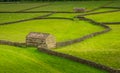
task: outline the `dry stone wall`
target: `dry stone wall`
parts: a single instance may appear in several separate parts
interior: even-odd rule
[[[29,34],[26,38],[26,43],[11,42],[11,41],[0,40],[0,44],[9,45],[14,46],[25,47],[29,45],[31,46],[35,46],[39,49],[37,50],[44,52],[48,54],[53,55],[64,58],[74,61],[84,64],[92,66],[96,68],[97,68],[108,71],[110,73],[120,73],[120,70],[116,70],[112,68],[99,64],[95,63],[96,62],[91,62],[91,61],[80,58],[70,55],[61,53],[51,50],[50,50],[48,46],[51,42],[49,42],[51,40],[55,42],[55,40],[50,37],[53,37],[49,35],[51,34],[47,34],[43,33],[41,34],[43,35],[42,38],[38,38],[41,37],[41,35],[40,35],[41,33],[37,33],[35,32],[31,34]],[[59,42],[57,43],[57,47],[60,47],[70,45],[74,43],[80,42],[89,38],[105,33],[111,30],[112,29],[102,23],[99,23],[87,18],[79,16],[75,17],[78,18],[81,20],[83,20],[91,23],[97,25],[101,26],[105,28],[105,30],[98,32],[97,32],[84,36],[81,38],[76,39],[67,41],[65,42]],[[47,44],[46,41],[48,41],[48,42]],[[32,45],[31,43],[32,41]],[[37,42],[37,46],[36,44]],[[42,42],[42,46],[41,44]]]
[[[80,58],[70,55],[58,52],[48,49],[42,48],[38,46],[38,50],[48,54],[50,55],[54,55],[59,57],[67,59],[80,63],[92,66],[93,67],[107,71],[110,73],[120,73],[120,70],[116,70],[112,68],[99,64],[96,63],[91,61]]]

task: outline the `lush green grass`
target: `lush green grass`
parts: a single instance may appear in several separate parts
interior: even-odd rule
[[[103,28],[96,25],[93,25],[87,22],[81,21],[79,21],[75,20],[77,21],[66,20],[62,19],[64,20],[53,19],[49,20],[51,19],[48,19],[44,20],[37,20],[29,21],[25,22],[17,23],[10,25],[1,26],[0,29],[0,34],[3,34],[0,37],[0,39],[15,41],[24,42],[25,40],[26,35],[31,32],[44,32],[52,34],[56,37],[57,41],[64,41],[72,39],[78,38],[87,34],[88,34],[98,31],[103,30]]]
[[[106,11],[117,10],[115,9],[103,8],[90,12],[80,13],[56,13],[48,17],[60,17],[73,18],[78,15],[83,15],[84,14],[97,12],[102,12]],[[92,17],[90,18],[94,17],[98,16],[98,13],[96,16],[92,15],[86,16],[88,17]],[[111,15],[109,14],[107,15],[105,16],[107,16]],[[114,14],[110,13],[113,15],[116,15]],[[115,13],[118,14],[120,13]],[[118,16],[117,15],[117,17],[118,17]],[[99,17],[97,17],[97,18],[98,18]]]
[[[12,13],[14,14],[10,13],[0,13],[0,23],[9,22],[20,20],[22,20],[36,17],[41,16],[46,14],[48,13],[32,13],[34,14],[30,13]]]
[[[115,9],[104,8],[100,8],[100,9],[90,12],[80,13],[56,13],[48,17],[60,17],[73,18],[78,15],[83,15],[84,14],[97,12],[102,12],[106,11],[117,10]],[[111,14],[107,13],[109,14],[105,16],[107,16],[112,15],[110,14],[115,15],[115,13],[114,14],[110,13]],[[94,17],[94,15],[89,15],[91,16],[86,16],[89,17]],[[117,14],[119,15],[119,13],[116,13]],[[98,16],[98,15],[99,14],[95,15]],[[118,15],[117,17],[119,17]],[[97,18],[98,18],[98,17],[97,16]]]
[[[101,22],[119,22],[120,20],[119,16],[120,18],[120,11],[118,12],[114,12],[101,14],[89,15],[85,17],[90,18],[96,21]]]
[[[120,29],[119,25],[114,25],[109,27],[113,28],[111,29],[113,30],[108,33],[100,36],[99,36],[92,38],[80,43],[69,46],[68,46],[61,48],[56,49],[56,51],[57,51],[69,54],[80,57],[93,61],[99,63],[115,68],[119,69],[120,67],[120,61],[119,63],[120,58],[119,58],[120,56],[119,51],[120,53],[119,47],[120,49],[119,43],[120,43],[119,39],[120,41],[120,35],[118,33],[120,32],[119,28]],[[90,18],[96,21],[101,22],[118,22],[120,21],[119,16],[120,18],[120,12],[114,12],[110,13],[105,13],[103,14],[89,15],[85,17]],[[61,14],[56,14],[51,16],[57,16],[57,17],[61,16],[68,17],[73,17],[72,13],[71,15]],[[98,10],[94,12],[104,11],[102,8],[101,10]],[[106,9],[106,11],[108,10],[110,9]]]
[[[93,12],[104,12],[104,11],[111,11],[111,10],[116,10],[116,9],[110,9],[110,8],[100,8],[100,9],[93,11],[91,13],[93,13]],[[90,13],[90,12],[89,13]]]
[[[14,47],[10,46],[0,45],[0,73],[89,73],[87,72],[92,73],[107,73],[107,72],[93,68],[89,66],[78,63],[68,60],[54,56],[48,55],[43,53],[36,50],[36,48],[24,48]]]
[[[114,2],[106,6],[116,7],[120,7],[120,1],[114,1]]]
[[[107,2],[111,2],[109,1],[79,1],[71,2],[73,1],[70,1],[66,2],[58,2],[52,3],[52,5],[44,7],[32,9],[28,11],[73,11],[73,7],[74,8],[78,7],[85,8],[88,10],[95,8],[107,3]],[[95,4],[95,5],[94,6],[94,4]]]
[[[45,4],[47,3],[15,3],[13,4],[0,4],[0,11],[17,11],[22,10],[33,7]]]
[[[8,46],[0,45],[0,73],[14,73],[12,72],[19,73],[37,73],[35,72],[42,73],[92,73],[104,73],[104,72],[85,65],[81,64],[53,56],[50,56],[43,53],[39,52],[34,48],[21,48]],[[64,41],[73,39],[81,37],[87,34],[93,33],[94,32],[103,30],[103,28],[95,25],[93,25],[87,22],[75,20],[73,21],[69,20],[47,19],[45,20],[36,20],[18,23],[17,23],[10,25],[0,26],[0,40],[7,40],[20,42],[24,42],[25,40],[26,35],[30,32],[44,32],[52,34],[56,37],[57,41]],[[120,25],[111,25],[112,30],[109,32],[84,41],[83,42],[64,47],[55,49],[55,51],[61,52],[73,55],[82,58],[86,59],[112,67],[118,69],[120,69],[120,45],[119,47],[120,39],[120,33],[119,35],[120,29]],[[108,1],[103,2],[105,1],[95,2],[96,1],[89,2],[85,2],[81,1],[83,2],[58,2],[52,3],[52,5],[40,8],[38,8],[30,10],[31,11],[59,11],[71,11],[76,7],[84,7],[88,10],[98,7],[108,2]],[[120,21],[119,16],[120,18],[120,12],[111,12],[113,13],[98,14],[85,16],[99,22],[116,22]],[[0,23],[11,21],[13,21],[30,18],[38,16],[43,15],[42,13],[30,14],[19,14],[15,13],[17,14],[0,14]],[[6,4],[4,7],[4,4],[0,4],[0,11],[16,11],[36,6],[43,3],[36,3],[32,4],[24,3],[22,4]],[[56,13],[49,17],[65,17],[72,18],[77,15],[81,15],[77,13],[75,14]],[[112,10],[110,9],[101,9],[99,10],[93,12],[105,11]],[[111,6],[117,6],[120,4],[118,3],[113,5]]]
[[[68,46],[61,48],[56,49],[56,51],[57,51],[73,55],[78,57],[87,59],[93,61],[97,63],[99,63],[115,68],[119,69],[120,67],[120,44],[119,46],[120,42],[120,33],[119,35],[120,29],[120,25],[111,25],[110,27],[113,29],[109,32],[105,34],[100,35],[90,39],[83,41],[83,42]]]

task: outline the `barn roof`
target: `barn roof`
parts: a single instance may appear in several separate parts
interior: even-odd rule
[[[32,32],[28,34],[27,37],[28,38],[36,38],[40,39],[43,38],[41,39],[46,38],[51,34],[46,33],[34,32]]]

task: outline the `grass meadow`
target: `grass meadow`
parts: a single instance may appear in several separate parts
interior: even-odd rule
[[[108,73],[108,72],[86,65],[72,61],[62,58],[56,56],[52,56],[42,52],[38,51],[37,48],[33,47],[26,47],[26,48],[3,45],[0,45],[0,73]],[[22,22],[10,24],[11,25],[0,25],[0,40],[6,40],[16,42],[25,42],[26,36],[28,33],[33,32],[40,32],[49,33],[55,36],[57,42],[61,42],[70,40],[82,37],[83,36],[96,32],[104,30],[104,28],[103,27],[92,24],[85,21],[74,18],[75,16],[84,14],[88,13],[92,13],[90,12],[87,12],[83,13],[55,13],[49,16],[48,17],[48,18],[53,17],[58,17],[71,18],[74,20],[60,19],[39,19]],[[88,39],[82,42],[62,47],[54,49],[52,50],[59,52],[72,55],[81,58],[88,60],[111,67],[115,69],[120,69],[120,33],[119,35],[120,29],[120,24],[113,24],[111,25],[107,24],[112,30],[104,34],[91,38]],[[6,4],[0,3],[0,12],[4,11],[8,11],[12,12],[21,11],[23,10],[31,12],[32,11],[64,11],[73,12],[73,9],[76,7],[86,8],[87,10],[91,10],[95,8],[105,5],[105,6],[120,7],[119,2],[114,2],[108,5],[106,4],[112,1],[79,1],[75,2],[69,1],[67,2],[50,2],[26,3],[18,3]],[[0,13],[0,24],[8,22],[18,21],[21,20],[28,19],[48,14],[50,13]],[[97,14],[84,16],[87,18],[93,19],[94,21],[101,22],[120,22],[120,11],[118,12],[112,12]],[[101,8],[92,12],[101,12],[113,10],[117,10],[115,9],[105,8]],[[41,7],[35,8],[33,8],[42,5],[46,5],[44,4],[49,4],[49,5]],[[29,9],[29,10],[25,10],[25,9]]]
[[[14,14],[8,13],[0,13],[0,23],[11,22],[17,21],[20,20],[28,19],[40,16],[45,15],[48,13],[33,13],[35,14],[29,13],[26,14],[22,13],[12,13]]]
[[[1,33],[0,31],[0,34],[2,34],[0,37],[0,39],[4,39],[5,41],[5,39],[10,41],[25,42],[26,35],[30,32],[44,32],[49,33],[55,36],[57,41],[66,41],[72,39],[78,38],[83,36],[87,34],[93,33],[93,32],[102,30],[103,28],[98,26],[94,26],[91,24],[87,22],[82,21],[78,21],[64,20],[53,19],[49,20],[51,19],[47,20],[49,19],[45,20],[44,19],[42,20],[36,20],[24,22],[12,24],[10,25],[1,26],[0,29]],[[15,28],[18,27],[20,28]],[[87,27],[84,27],[85,26]],[[91,30],[92,29],[94,30]]]
[[[91,73],[106,73],[108,72],[104,71],[90,67],[86,65],[77,63],[72,61],[61,58],[54,56],[48,55],[44,53],[37,51],[37,49],[35,48],[30,47],[28,48],[23,48],[8,46],[4,45],[0,45],[0,73],[72,73],[76,72],[77,73],[81,72],[88,73],[88,72]]]
[[[6,4],[2,4],[1,2],[0,7],[0,11],[11,11],[9,12],[15,11],[19,11],[33,7],[36,7],[42,5],[49,4],[47,3],[18,3]]]

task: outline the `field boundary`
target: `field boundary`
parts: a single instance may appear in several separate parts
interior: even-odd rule
[[[75,56],[70,55],[61,53],[48,49],[40,48],[38,46],[38,50],[39,50],[45,53],[56,56],[68,59],[76,62],[88,65],[99,69],[107,71],[111,73],[119,73],[120,71],[120,70],[118,70],[105,66],[101,64],[98,64],[94,62],[87,60],[79,58]],[[100,23],[97,22],[91,19],[86,18],[84,17],[78,16],[75,18],[79,18],[78,19],[86,21],[93,24],[101,26],[105,28],[105,30],[98,32],[93,33],[82,37],[83,38],[79,38],[77,39],[64,42],[59,42],[57,43],[57,47],[60,47],[70,45],[74,43],[80,42],[89,38],[91,38],[98,35],[105,33],[111,30],[112,29],[108,26],[104,24]],[[4,45],[8,45],[22,47],[27,47],[26,43],[13,42],[4,40],[0,40],[0,44]]]
[[[56,13],[58,12],[50,12],[49,10],[50,14],[44,16],[43,14],[43,16],[39,16],[32,18],[26,19],[15,21],[8,22],[0,23],[0,25],[6,25],[16,23],[28,21],[38,19],[56,19],[54,18],[59,19],[65,19],[74,20],[72,18],[68,18],[60,17],[62,18],[58,17],[60,18],[56,17],[54,17],[44,18],[51,15]],[[120,10],[120,9],[116,10],[113,10],[101,12],[98,12],[88,13],[80,15],[78,16],[84,16],[98,14],[106,13],[113,12],[119,12]],[[100,23],[107,24],[111,24],[116,23],[114,24],[119,24],[119,22],[102,22]],[[20,12],[14,12],[17,13],[22,13]],[[44,12],[44,11],[43,10],[43,12]],[[1,12],[0,11],[0,13],[1,13]],[[4,12],[3,11],[3,13],[4,13]],[[12,13],[13,13],[13,12],[12,11]],[[24,13],[24,12],[23,11],[23,13]],[[26,12],[25,11],[25,13],[26,13]],[[75,13],[75,12],[74,11],[74,13]]]
[[[86,12],[90,12],[100,9],[100,8],[108,5],[114,2],[109,2],[107,3],[102,5],[96,8],[86,11]],[[67,13],[72,13],[68,11],[63,11],[64,14],[64,12]],[[60,12],[58,11],[50,11],[51,12]],[[34,9],[34,8],[33,8],[32,8],[29,10]],[[36,8],[40,8],[38,7],[34,7]],[[46,11],[46,12],[50,12],[48,11]],[[25,9],[24,11],[26,11]],[[81,13],[80,11],[79,13]],[[38,12],[39,12],[39,11],[38,10]]]
[[[25,10],[30,10],[35,8],[39,8],[41,6],[42,7],[50,5],[51,4],[45,4],[33,7],[20,10],[12,12],[13,11],[0,11],[0,13],[48,13],[52,12],[56,13],[86,13],[87,15],[87,13],[95,11],[108,6],[110,4],[114,2],[112,1],[110,2],[109,2],[100,6],[96,8],[94,8],[85,12],[80,12],[66,11],[27,11]],[[85,14],[83,14],[83,15],[84,15]]]
[[[80,58],[79,58],[75,56],[70,55],[58,52],[48,49],[43,48],[39,48],[39,47],[38,45],[38,50],[48,54],[53,55],[64,58],[74,61],[80,63],[88,65],[99,69],[105,70],[111,73],[119,73],[120,71],[120,70],[117,70],[107,66],[100,64],[98,64],[94,62]],[[82,37],[83,38],[77,38],[79,39],[71,40],[66,42],[56,43],[60,46],[58,47],[65,46],[75,43],[85,40],[89,38],[91,38],[98,35],[103,34],[110,31],[112,29],[110,27],[104,24],[100,23],[97,22],[91,19],[90,19],[83,17],[78,17],[80,16],[76,17],[79,18],[81,20],[87,21],[87,22],[101,26],[105,28],[105,30],[98,32],[93,33]]]
[[[113,3],[113,1],[111,2],[109,2],[98,7],[87,11],[87,12],[91,12],[101,9],[101,8]]]
[[[3,45],[7,45],[19,47],[26,47],[26,43],[15,42],[4,40],[0,40],[0,44]]]
[[[57,47],[61,47],[69,45],[76,43],[81,42],[89,38],[95,37],[96,36],[110,31],[112,29],[110,27],[106,25],[95,21],[91,19],[85,18],[86,17],[77,16],[76,18],[80,19],[81,20],[89,22],[89,23],[101,26],[105,28],[106,29],[98,32],[96,32],[92,33],[79,38],[67,41],[63,42],[59,42],[57,43]]]
[[[0,13],[52,13],[50,12],[55,13],[84,13],[82,12],[70,12],[58,11],[30,11],[18,12],[5,11],[0,11]],[[87,13],[83,12],[85,13],[80,15],[80,16],[84,16],[97,14],[107,13],[114,12],[119,12],[120,10],[120,9],[117,9],[115,10],[104,11],[98,12]]]
[[[38,50],[47,54],[57,56],[62,58],[69,59],[69,60],[77,62],[83,64],[94,67],[95,68],[107,71],[111,73],[119,73],[120,71],[120,70],[117,70],[104,65],[93,62],[82,58],[78,58],[78,57],[66,54],[58,52],[48,49],[43,48],[39,48],[39,45],[38,48],[37,46]],[[26,43],[13,42],[4,40],[0,40],[0,45],[6,45],[13,46],[20,47],[24,48],[27,47]]]
[[[43,19],[60,19],[71,20],[73,21],[75,19],[71,18],[61,17],[46,17],[48,18],[44,17],[46,18],[37,18],[34,20]]]
[[[120,22],[100,22],[100,23],[112,25],[119,25],[120,23]]]
[[[81,42],[90,38],[106,33],[110,31],[112,29],[108,26],[104,24],[113,24],[113,22],[97,22],[91,19],[85,17],[83,16],[97,14],[103,13],[114,12],[120,11],[120,10],[112,10],[110,11],[101,12],[91,13],[85,14],[76,16],[75,18],[77,18],[81,20],[86,21],[95,25],[101,26],[105,28],[104,30],[97,32],[92,33],[76,39],[70,40],[63,42],[57,42],[57,47],[61,47],[69,45],[76,43]],[[120,70],[114,69],[110,67],[100,64],[87,60],[80,58],[79,58],[75,56],[70,55],[58,52],[48,49],[44,48],[39,48],[39,45],[38,48],[37,46],[38,50],[48,54],[60,57],[74,61],[80,63],[88,65],[99,69],[107,71],[111,73],[120,73]],[[0,26],[2,25],[6,25],[16,23],[27,21],[36,19],[61,19],[74,20],[73,18],[56,17],[49,17],[47,16],[49,16],[55,13],[58,13],[56,12],[49,12],[51,13],[42,16],[38,16],[33,18],[22,20],[20,20],[12,22],[8,22],[0,24]],[[5,45],[15,46],[20,47],[27,47],[26,43],[13,42],[5,40],[0,40],[0,44]],[[120,22],[116,22],[114,23],[119,24]],[[46,18],[44,17],[48,17]]]
[[[116,9],[120,9],[120,7],[114,7],[108,6],[104,6],[101,8],[105,8]]]
[[[17,11],[11,12],[13,11],[0,11],[0,13],[48,13],[52,12],[57,13],[84,13],[82,12],[73,12],[71,11],[72,12],[68,11],[23,11],[25,12],[21,11],[22,12]]]
[[[118,12],[120,11],[120,9],[116,9],[118,10],[111,10],[107,11],[99,12],[87,13],[79,15],[79,16],[83,16],[92,15],[105,13]]]
[[[94,67],[95,68],[107,71],[110,73],[119,73],[120,71],[120,70],[116,70],[107,66],[100,64],[87,60],[80,58],[79,58],[75,56],[70,55],[58,52],[48,49],[43,48],[39,48],[39,47],[38,45],[38,50],[42,52],[47,53],[47,54],[56,56],[67,59],[77,62],[83,64]]]
[[[0,25],[8,25],[16,23],[24,22],[33,20],[37,20],[48,19],[61,19],[74,21],[74,19],[73,18],[69,18],[59,17],[47,17],[49,18],[43,17],[39,17],[37,18],[33,18],[29,19],[21,20],[10,22],[0,23]]]
[[[14,23],[18,23],[27,21],[34,20],[38,18],[40,19],[41,17],[41,19],[49,16],[55,13],[50,13],[48,14],[47,14],[35,17],[26,19],[18,20],[19,21],[14,21],[8,22],[0,23],[0,27],[2,25],[9,25]]]

